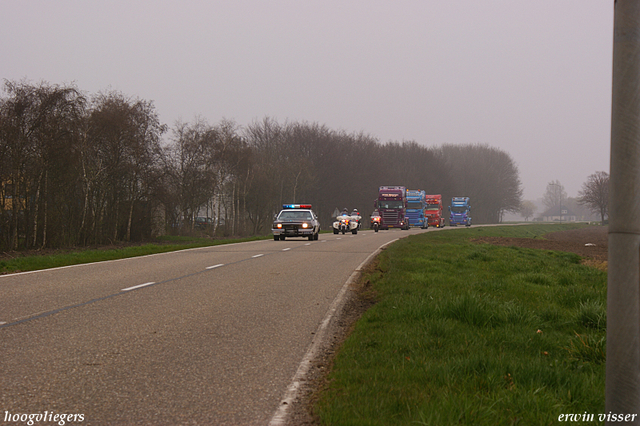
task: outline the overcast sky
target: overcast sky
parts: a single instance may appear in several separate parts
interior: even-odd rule
[[[0,0],[0,78],[56,84],[73,83],[90,94],[114,89],[132,97],[153,101],[163,122],[171,126],[178,120],[189,122],[199,115],[214,125],[224,117],[244,126],[267,116],[279,120],[317,122],[335,130],[367,133],[381,142],[411,140],[427,145],[484,143],[507,151],[518,165],[526,199],[540,198],[549,182],[558,178],[570,196],[576,196],[587,176],[597,171],[609,171],[613,0],[320,0],[95,1],[79,0]]]

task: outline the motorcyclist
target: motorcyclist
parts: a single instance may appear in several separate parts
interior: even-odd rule
[[[358,210],[359,209],[353,209],[352,213],[351,214],[352,218],[358,223],[358,229],[362,228],[361,227],[361,222],[360,224],[361,216]]]

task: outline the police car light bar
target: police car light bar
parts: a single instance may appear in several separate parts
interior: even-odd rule
[[[283,209],[311,209],[311,204],[283,204]]]

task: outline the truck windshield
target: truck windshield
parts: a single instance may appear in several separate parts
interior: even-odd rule
[[[460,206],[453,206],[452,208],[451,206],[451,211],[455,213],[463,213],[467,211],[466,207]]]
[[[440,206],[439,204],[428,204],[426,208],[428,210],[439,210]]]
[[[421,209],[422,207],[422,203],[420,202],[408,202],[408,209]]]
[[[403,201],[401,200],[379,200],[378,203],[378,208],[387,209],[402,209],[403,207]]]

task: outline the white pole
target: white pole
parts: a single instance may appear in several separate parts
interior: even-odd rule
[[[606,413],[619,414],[640,414],[640,0],[616,0],[614,9],[613,83],[610,179],[610,205],[607,310]],[[640,425],[640,419],[635,415],[635,421],[626,424]]]

